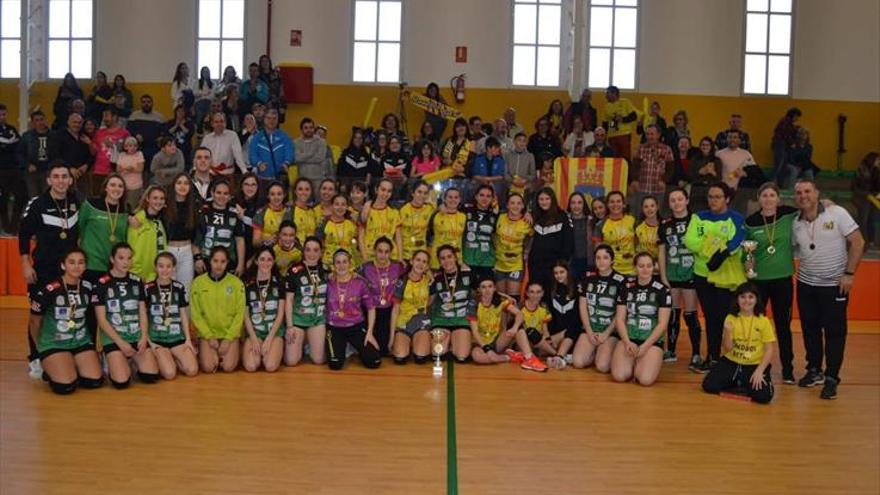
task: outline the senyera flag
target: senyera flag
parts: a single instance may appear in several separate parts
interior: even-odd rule
[[[570,195],[574,192],[581,192],[586,198],[586,204],[589,205],[593,199],[599,197],[604,198],[608,192],[616,190],[626,194],[626,179],[628,172],[628,162],[622,158],[601,158],[587,157],[577,158],[559,157],[554,162],[554,188],[557,194],[560,206],[565,210]]]

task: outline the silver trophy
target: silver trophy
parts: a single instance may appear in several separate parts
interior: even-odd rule
[[[432,353],[434,357],[433,372],[433,377],[443,377],[443,368],[441,362],[441,356],[444,350],[443,339],[444,341],[444,330],[437,328],[430,330],[432,338]]]
[[[745,262],[747,278],[752,279],[756,278],[758,275],[755,269],[755,260],[754,253],[758,246],[758,242],[754,240],[744,240],[741,244],[746,253],[746,258]]]

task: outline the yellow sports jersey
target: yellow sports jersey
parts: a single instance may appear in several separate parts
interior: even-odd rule
[[[521,310],[523,317],[523,328],[534,328],[541,331],[543,324],[551,322],[552,317],[549,311],[543,305],[539,305],[535,310],[529,310],[524,304]]]
[[[302,251],[298,246],[294,246],[291,250],[286,250],[281,247],[280,243],[276,243],[273,247],[273,251],[275,255],[275,264],[279,273],[286,274],[289,268],[292,264],[299,263],[302,259]]]
[[[491,305],[487,306],[480,302],[472,301],[470,310],[468,316],[468,321],[477,321],[478,333],[481,340],[478,344],[482,345],[493,343],[503,329],[504,313],[508,307],[512,302],[509,298],[503,297],[501,301],[498,305]]]
[[[349,219],[345,219],[338,223],[328,219],[320,228],[318,235],[323,241],[324,247],[322,260],[325,265],[332,266],[333,256],[337,250],[343,249],[349,252],[352,256],[353,267],[360,266],[360,252],[358,248],[358,229],[356,223]]]
[[[764,315],[748,317],[744,316],[728,315],[725,320],[724,329],[732,332],[733,348],[725,354],[728,359],[742,365],[757,365],[762,361],[764,354],[764,344],[777,341],[771,320]]]
[[[621,219],[615,220],[608,217],[604,220],[602,230],[603,242],[611,246],[614,250],[615,254],[613,266],[614,270],[625,275],[631,275],[635,273],[633,262],[635,251],[635,219],[630,215],[624,215]]]
[[[523,256],[525,240],[531,235],[532,229],[528,222],[522,218],[512,221],[506,213],[499,217],[494,234],[494,245],[496,261],[494,269],[501,272],[515,272],[523,270]]]
[[[374,254],[373,247],[376,240],[383,236],[388,238],[392,243],[392,260],[398,260],[396,246],[396,231],[401,223],[400,211],[394,208],[387,206],[381,209],[371,208],[365,226],[364,242],[368,253],[370,253],[368,261],[374,261]]]
[[[645,222],[643,222],[635,228],[636,242],[636,252],[649,252],[656,261],[658,258],[659,251],[658,242],[658,233],[659,225],[650,226]]]
[[[431,248],[432,257],[431,260],[431,266],[434,270],[439,269],[439,262],[437,256],[437,248],[444,245],[450,245],[456,248],[458,254],[459,262],[461,261],[461,255],[462,239],[465,228],[466,216],[463,212],[458,211],[452,214],[440,212],[433,216],[433,238]]]
[[[288,208],[283,207],[279,210],[274,210],[268,206],[258,211],[254,221],[254,230],[260,232],[260,239],[264,241],[268,240],[277,235],[281,223],[286,219],[290,219],[290,212]]]
[[[414,252],[419,249],[427,249],[427,230],[429,221],[434,210],[433,205],[427,204],[420,207],[415,207],[411,203],[407,203],[400,209],[401,225],[401,230],[403,245],[403,255],[405,260],[410,260]]]
[[[293,211],[293,216],[294,222],[297,228],[297,237],[302,245],[305,241],[306,237],[315,235],[318,224],[314,209],[312,208],[301,208],[298,206],[294,206]]]
[[[611,104],[606,102],[605,111],[605,118],[609,123],[613,121],[615,116],[623,118],[637,110],[627,98],[620,98]],[[607,133],[608,138],[613,137],[631,134],[635,128],[638,120],[637,119],[628,123],[620,122],[615,126],[608,125]]]
[[[429,291],[432,280],[429,275],[423,275],[419,281],[413,281],[407,276],[397,281],[393,301],[400,306],[396,325],[397,329],[402,329],[406,328],[408,322],[417,314],[426,312],[429,298]]]

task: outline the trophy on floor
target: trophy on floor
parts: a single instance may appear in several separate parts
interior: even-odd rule
[[[758,275],[755,269],[755,262],[754,251],[756,250],[758,243],[754,240],[745,240],[741,244],[746,253],[746,258],[745,262],[747,278],[752,279],[756,278]]]
[[[432,343],[432,353],[434,357],[433,372],[433,377],[442,377],[443,373],[443,368],[441,362],[441,356],[444,350],[443,339],[444,341],[444,330],[437,328],[431,329]]]

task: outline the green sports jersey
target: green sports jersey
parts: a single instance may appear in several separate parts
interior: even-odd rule
[[[200,248],[202,256],[208,257],[212,248],[219,246],[226,248],[230,258],[229,263],[230,270],[235,268],[237,261],[236,238],[244,237],[244,223],[240,221],[235,210],[230,206],[225,209],[219,210],[208,204],[199,215],[196,239],[196,245]]]
[[[667,279],[671,282],[687,282],[693,280],[695,256],[684,243],[684,238],[691,216],[690,212],[686,217],[682,218],[671,217],[663,221],[658,232],[658,242],[665,247],[665,265]]]
[[[451,277],[442,271],[436,274],[430,288],[430,295],[434,297],[431,310],[431,322],[434,327],[455,327],[470,328],[467,318],[468,314],[468,303],[471,298],[471,292],[473,277],[469,270],[461,270]]]
[[[255,277],[247,282],[245,286],[245,294],[249,317],[257,337],[262,340],[266,339],[278,316],[279,305],[283,302],[283,290],[280,280],[273,274],[270,279],[265,281],[258,281]],[[283,331],[279,330],[274,336],[284,336]]]
[[[463,234],[462,251],[463,262],[469,266],[486,267],[492,268],[495,264],[494,242],[493,238],[498,217],[492,210],[481,210],[474,208],[465,212],[466,216],[465,229]]]
[[[135,344],[141,339],[140,313],[139,311],[140,303],[145,301],[144,289],[140,278],[133,274],[118,278],[113,276],[108,273],[99,278],[95,293],[95,305],[105,307],[107,320],[122,339],[131,344]],[[108,345],[114,343],[107,334],[102,332],[102,345]]]
[[[602,276],[597,272],[593,271],[588,273],[578,286],[579,297],[586,298],[591,328],[594,333],[604,332],[614,321],[617,305],[624,302],[626,278],[621,274],[613,271],[607,276]]]
[[[56,280],[39,289],[31,298],[30,309],[31,314],[42,316],[37,347],[39,352],[58,349],[63,350],[72,350],[86,345],[93,344],[92,335],[87,326],[86,317],[89,306],[94,300],[94,288],[88,281],[81,281],[78,286],[67,286],[61,280]]]
[[[746,239],[758,241],[758,245],[754,253],[756,280],[769,280],[785,278],[790,278],[794,273],[794,259],[792,245],[792,237],[793,225],[799,210],[788,206],[780,206],[773,217],[765,217],[758,211],[746,219],[745,225]],[[743,261],[746,255],[743,249]]]
[[[671,308],[671,294],[668,288],[657,280],[652,280],[648,285],[639,285],[636,280],[630,280],[627,286],[625,299],[626,311],[626,322],[627,334],[631,340],[644,341],[649,337],[657,325],[661,308]],[[662,333],[657,342],[664,342]]]
[[[303,263],[299,263],[292,266],[288,271],[285,282],[285,291],[294,294],[293,310],[293,325],[299,328],[307,329],[311,327],[326,324],[325,312],[327,293],[327,283],[329,272],[322,264],[314,267],[308,267]]]
[[[128,224],[128,211],[126,205],[107,206],[102,198],[96,198],[82,202],[79,215],[80,237],[80,245],[87,255],[87,269],[101,272],[109,271],[109,261],[111,248],[115,243],[127,240]],[[111,233],[111,226],[115,227]]]
[[[180,282],[172,281],[171,285],[161,286],[155,282],[151,282],[145,285],[144,289],[148,316],[148,334],[151,341],[168,344],[186,340],[182,318],[181,309],[189,307],[189,303],[186,289]]]

